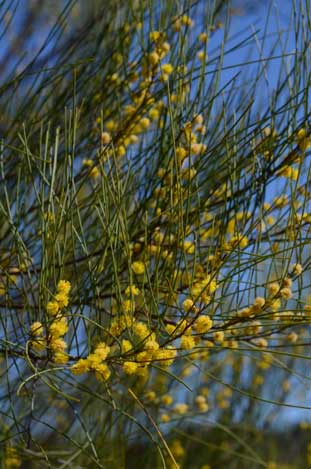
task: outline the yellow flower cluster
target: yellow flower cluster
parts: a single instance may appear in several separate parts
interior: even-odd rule
[[[12,268],[10,270],[10,274],[6,276],[8,277],[6,278],[0,278],[0,296],[2,296],[6,294],[11,285],[16,285],[17,277],[15,274],[16,273],[20,270],[17,268]]]
[[[68,330],[68,323],[67,318],[64,317],[62,313],[63,308],[67,307],[69,302],[69,294],[71,287],[71,283],[65,280],[59,280],[57,287],[57,291],[52,302],[47,303],[57,304],[57,308],[54,308],[54,311],[57,310],[56,314],[52,314],[52,321],[47,331],[47,338],[48,346],[52,353],[54,363],[63,364],[67,362],[69,358],[67,353],[65,352],[67,345],[63,338]],[[47,306],[47,312],[48,310],[48,304]]]
[[[69,302],[69,294],[71,287],[70,282],[64,280],[60,280],[57,286],[57,290],[53,300],[48,302],[46,308],[49,317],[51,321],[47,328],[46,335],[44,338],[44,329],[41,322],[34,322],[30,327],[30,334],[32,338],[30,344],[33,349],[37,351],[41,351],[47,348],[52,354],[53,363],[64,364],[68,361],[68,356],[66,352],[67,345],[63,338],[68,330],[68,322],[62,313],[63,308],[67,307]]]
[[[311,136],[310,136],[305,128],[301,128],[297,133],[295,137],[298,146],[301,151],[305,151],[309,149],[311,146]]]
[[[195,403],[198,408],[199,411],[202,412],[207,412],[209,408],[208,403],[207,405],[206,397],[203,395],[197,395],[195,399]]]
[[[83,163],[83,167],[84,166],[90,170],[90,174],[89,172],[91,178],[96,179],[100,176],[100,172],[98,168],[94,163],[92,159],[84,159],[82,163]]]
[[[144,274],[145,270],[145,264],[143,262],[139,261],[134,261],[136,262],[133,262],[131,267],[132,267],[133,272],[137,275],[141,275]]]
[[[217,288],[217,284],[216,280],[211,277],[208,273],[205,277],[194,282],[191,288],[191,293],[192,297],[194,297],[196,301],[200,301],[204,304],[206,305],[210,303],[211,299],[211,295],[215,292]]]
[[[71,370],[73,374],[78,375],[83,374],[90,371],[94,372],[97,379],[104,382],[108,380],[111,374],[111,372],[108,366],[105,361],[110,351],[110,347],[104,342],[98,344],[93,353],[89,354],[87,358],[83,358],[78,360],[75,364],[71,366]]]
[[[125,293],[128,296],[135,296],[139,295],[140,292],[139,287],[138,289],[135,285],[131,285],[126,288]]]
[[[17,469],[21,467],[22,461],[15,447],[7,447],[5,453],[4,466],[2,466],[6,469]]]
[[[200,316],[196,319],[194,324],[194,328],[197,333],[202,334],[206,333],[211,329],[213,325],[213,321],[211,320],[209,316],[205,315],[207,316],[201,315],[203,316]]]
[[[191,27],[194,25],[194,21],[187,15],[185,14],[180,17],[175,17],[173,20],[173,30],[177,32],[180,32],[183,26],[187,27]]]
[[[155,358],[156,362],[157,360],[161,366],[168,367],[172,365],[173,364],[177,354],[177,350],[173,347],[172,346],[168,346],[165,348],[160,348],[157,352]]]
[[[57,292],[53,300],[49,301],[46,306],[46,309],[49,316],[56,316],[59,311],[63,308],[67,306],[68,306],[69,298],[69,294],[71,287],[70,282],[69,282],[65,280],[60,280],[57,286]]]
[[[297,181],[297,180],[299,176],[299,172],[298,168],[294,168],[288,165],[285,166],[279,170],[277,174],[280,176],[282,176],[292,180]]]

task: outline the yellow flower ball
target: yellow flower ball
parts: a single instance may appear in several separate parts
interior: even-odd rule
[[[132,263],[132,267],[131,265],[133,271],[136,275],[140,275],[144,274],[145,270],[145,266],[143,262],[139,261],[136,261]]]
[[[201,316],[197,318],[194,324],[194,328],[196,332],[197,332],[200,334],[208,332],[212,327],[213,325],[213,323],[209,316]]]
[[[129,361],[125,361],[123,364],[122,368],[125,374],[130,375],[134,374],[136,373],[138,368],[138,364],[135,362]]]

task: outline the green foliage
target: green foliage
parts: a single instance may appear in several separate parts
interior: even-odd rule
[[[0,179],[0,442],[0,459],[4,468],[30,467],[173,468],[302,468],[311,463],[305,432],[310,427],[306,412],[310,410],[308,361],[310,334],[310,148],[309,109],[311,16],[308,2],[292,3],[288,31],[268,32],[274,11],[268,10],[265,28],[231,34],[236,12],[227,1],[109,1],[28,2],[26,11],[15,0],[0,2],[0,17],[7,48],[2,57]],[[282,453],[292,422],[299,423],[299,452]],[[295,38],[294,52],[286,43]],[[254,55],[243,59],[244,50]]]

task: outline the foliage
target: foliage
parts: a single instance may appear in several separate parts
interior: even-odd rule
[[[108,468],[139,467],[142,449],[146,454],[141,467],[219,468],[304,467],[311,462],[304,430],[309,428],[306,411],[310,409],[308,359],[311,302],[309,246],[310,230],[310,149],[309,108],[311,15],[308,2],[292,2],[289,30],[268,34],[271,9],[264,30],[246,30],[232,36],[230,26],[236,13],[227,1],[107,1],[29,2],[25,12],[17,0],[1,2],[2,40],[8,45],[2,60],[0,190],[0,351],[1,357],[0,452],[3,467],[95,467]],[[276,431],[290,426],[295,411],[301,423],[301,452],[285,459]],[[243,50],[258,47],[258,58],[243,58]],[[294,35],[295,50],[288,51],[287,42]],[[270,446],[264,436],[278,443]],[[30,47],[39,49],[28,57]]]

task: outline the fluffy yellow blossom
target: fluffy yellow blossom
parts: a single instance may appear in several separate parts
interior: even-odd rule
[[[125,313],[129,313],[129,312],[133,311],[134,307],[134,303],[130,300],[132,299],[130,299],[122,301],[122,308]]]
[[[205,50],[202,50],[198,51],[197,55],[198,59],[202,62],[206,59],[207,55]]]
[[[163,366],[168,367],[172,365],[177,354],[177,351],[170,346],[168,346],[168,347],[160,349],[156,352],[156,356],[154,358],[155,360],[159,360],[161,366]]]
[[[311,139],[307,132],[307,130],[303,128],[302,128],[297,132],[296,137],[296,141],[301,151],[305,151],[310,148],[311,144]]]
[[[186,26],[190,26],[189,27],[193,26],[194,23],[192,19],[188,16],[184,14],[185,15],[182,15],[181,19],[181,23]]]
[[[292,292],[290,288],[286,287],[280,290],[280,294],[282,298],[286,299],[290,299],[292,296]]]
[[[78,375],[88,372],[90,369],[89,361],[86,359],[79,359],[75,364],[71,366],[71,370],[73,374]]]
[[[253,384],[256,386],[260,386],[264,383],[264,379],[263,376],[259,375],[257,375],[254,377]]]
[[[159,345],[157,341],[153,339],[149,340],[147,340],[144,345],[144,350],[152,352],[155,352],[159,349]]]
[[[196,332],[200,334],[208,332],[212,327],[213,325],[213,323],[209,316],[204,316],[202,315],[197,318],[194,324],[194,328]]]
[[[7,447],[5,453],[5,457],[4,462],[3,460],[4,466],[2,466],[6,469],[17,469],[21,467],[22,463],[22,461],[15,447]]]
[[[176,459],[180,459],[184,457],[185,453],[185,450],[179,440],[175,440],[171,443],[170,448],[172,453]]]
[[[160,44],[159,44],[157,49],[160,55],[160,58],[163,59],[167,54],[170,50],[171,47],[169,43],[165,41]]]
[[[64,364],[68,362],[69,361],[69,357],[67,353],[63,352],[55,352],[53,355],[53,362],[57,364]]]
[[[213,335],[214,341],[221,344],[224,340],[224,332],[222,331],[216,331]]]
[[[201,34],[200,32],[199,39],[201,42],[206,42],[208,39],[208,34],[206,32],[202,32]]]
[[[189,350],[195,347],[195,342],[194,338],[190,336],[185,335],[181,337],[181,341],[180,344],[182,349]]]
[[[71,285],[69,281],[64,280],[60,280],[57,285],[57,291],[58,293],[62,293],[68,295],[71,289]]]
[[[183,242],[182,247],[185,253],[186,252],[188,254],[193,254],[195,251],[195,244],[191,241],[187,240]]]
[[[242,249],[246,247],[247,247],[249,242],[247,237],[240,234],[235,234],[230,240],[230,245],[235,247],[236,246],[237,246]]]
[[[277,174],[280,176],[282,176],[293,180],[297,180],[299,176],[299,170],[290,166],[287,165],[285,166],[279,170]]]
[[[137,370],[136,373],[136,375],[142,379],[143,381],[147,380],[149,376],[149,372],[148,367],[144,365],[140,365]]]
[[[195,402],[197,405],[201,404],[206,403],[206,397],[202,395],[198,395],[197,397],[196,395]]]
[[[283,194],[279,196],[278,196],[273,199],[274,204],[276,208],[281,208],[285,207],[288,203],[289,202],[288,199],[287,195]]]
[[[57,285],[57,292],[55,296],[55,299],[48,302],[46,306],[46,308],[48,315],[52,316],[56,316],[62,308],[67,306],[69,301],[69,300],[68,296],[71,288],[71,285],[69,281],[64,280],[60,280]]]
[[[140,291],[139,288],[138,288],[134,285],[130,285],[126,288],[125,293],[127,296],[131,296],[131,295],[135,296],[139,295]]]
[[[120,145],[116,148],[116,152],[117,156],[121,157],[125,155],[126,153],[126,149],[124,145]]]
[[[64,352],[64,351],[67,347],[67,346],[66,342],[62,339],[60,338],[56,338],[52,336],[49,341],[49,345],[52,351],[56,353],[57,352]]]
[[[286,287],[291,288],[292,286],[292,279],[288,277],[285,277],[282,281],[282,287]]]
[[[211,299],[210,293],[211,295],[217,288],[217,284],[215,280],[210,278],[212,277],[209,274],[206,278],[200,280],[200,281],[196,282],[192,285],[191,292],[192,296],[196,299],[200,299],[204,304],[209,304]]]
[[[132,267],[131,265],[133,271],[136,275],[140,275],[144,274],[145,270],[145,266],[143,262],[139,261],[136,261],[132,263]]]
[[[160,419],[162,423],[168,423],[171,419],[169,415],[165,413],[161,415]]]
[[[276,220],[275,217],[274,217],[270,215],[268,215],[265,219],[265,220],[268,225],[272,225],[275,224]]]
[[[166,394],[161,397],[161,402],[166,406],[170,406],[173,402],[173,397],[171,395],[167,394]]]
[[[145,323],[137,321],[137,322],[134,323],[133,327],[133,331],[136,336],[137,336],[142,340],[143,340],[150,335],[149,329],[148,328]]]
[[[49,334],[55,338],[55,339],[61,337],[66,334],[68,330],[68,326],[67,319],[63,317],[61,318],[56,318],[50,326],[49,329]]]
[[[174,31],[177,32],[181,31],[181,28],[182,24],[179,17],[174,17],[173,20],[173,24],[172,26]]]
[[[166,330],[169,335],[171,336],[177,333],[177,330],[176,325],[172,324],[167,324],[165,327]]]
[[[302,265],[298,263],[291,265],[291,269],[293,273],[293,274],[298,276],[301,275],[301,274],[303,270]]]
[[[33,349],[39,352],[43,351],[46,347],[46,341],[45,339],[41,337],[37,337],[37,338],[31,341],[30,344]]]
[[[252,343],[258,347],[263,348],[267,348],[268,346],[268,342],[265,338],[261,337],[253,339]]]
[[[110,351],[110,347],[104,342],[100,342],[96,347],[94,351],[94,354],[98,355],[101,359],[101,360],[105,360],[107,357]]]
[[[203,413],[208,411],[209,409],[209,407],[207,403],[205,402],[203,403],[199,403],[198,406],[198,410]]]
[[[170,75],[173,71],[174,69],[172,65],[173,64],[167,63],[165,65],[164,63],[161,67],[162,72],[166,75]]]
[[[154,354],[150,354],[148,351],[144,351],[136,354],[136,358],[135,356],[137,362],[142,363],[145,365],[149,364],[151,361],[153,357],[151,356]]]
[[[160,38],[161,40],[162,35],[163,34],[159,31],[154,30],[149,33],[149,37],[150,41],[155,42],[157,42]]]
[[[126,330],[127,325],[125,320],[124,317],[120,317],[113,320],[111,323],[109,331],[110,333],[113,337],[117,337],[121,335],[124,330],[125,328]]]
[[[276,282],[274,282],[270,284],[267,287],[268,291],[270,296],[274,296],[278,293],[280,289],[280,285]]]
[[[145,400],[146,400],[150,402],[152,402],[156,400],[157,396],[155,392],[156,391],[150,390],[149,390],[145,392],[144,395]]]
[[[263,307],[265,304],[265,299],[262,297],[259,297],[255,298],[254,302],[250,309],[252,313],[256,313],[257,314],[261,312]]]
[[[99,169],[95,166],[93,165],[93,161],[89,159],[84,159],[82,162],[84,166],[85,166],[92,169],[90,171],[90,176],[95,179],[100,175]]]
[[[60,308],[61,309],[67,306],[68,306],[69,301],[68,294],[64,293],[65,292],[60,292],[55,295],[55,299],[57,302]]]
[[[252,316],[252,312],[251,308],[244,308],[240,310],[239,310],[237,314],[238,317],[248,317]],[[234,333],[233,331],[230,333]]]
[[[264,354],[261,361],[258,363],[258,367],[261,369],[265,370],[270,368],[273,360],[273,357],[271,355],[265,354]]]
[[[193,311],[194,311],[195,307],[194,301],[189,298],[188,298],[184,300],[182,304],[183,308],[186,312]]]
[[[102,132],[101,137],[101,142],[105,145],[109,144],[111,140],[111,135],[107,132]]]
[[[129,361],[125,361],[123,364],[122,368],[125,374],[131,375],[136,373],[138,368],[138,364],[135,362]]]
[[[90,368],[93,369],[102,362],[102,358],[101,357],[99,353],[99,355],[95,353],[92,353],[88,355],[87,360]]]
[[[0,280],[0,296],[2,296],[6,293],[7,289],[7,288],[3,282],[4,281]]]
[[[188,405],[184,403],[178,403],[174,405],[173,411],[178,414],[183,414],[187,413],[188,409]]]
[[[160,56],[159,55],[156,51],[152,51],[149,55],[148,57],[149,59],[150,64],[154,66],[158,64],[160,60]]]
[[[245,328],[245,334],[248,335],[256,335],[260,333],[262,329],[262,326],[260,321],[252,321],[249,326]],[[222,333],[223,335],[223,332]]]
[[[34,322],[30,327],[30,331],[33,336],[39,336],[43,334],[43,328],[42,323],[37,321],[38,322]]]
[[[55,316],[58,312],[60,309],[60,307],[57,301],[49,301],[46,306],[47,313],[51,316]]]
[[[127,339],[123,339],[122,342],[122,353],[126,353],[133,349],[132,343],[128,340]]]
[[[186,149],[182,147],[177,147],[175,151],[176,157],[181,164],[186,157],[187,157],[188,153]]]
[[[149,118],[145,117],[143,117],[139,122],[140,127],[144,130],[145,130],[150,126],[151,122]]]
[[[177,332],[178,334],[191,335],[192,329],[191,331],[191,327],[189,327],[188,322],[184,319],[183,319],[179,321],[177,325]]]
[[[195,168],[188,167],[183,169],[181,175],[183,179],[184,180],[189,181],[193,179],[197,173]],[[194,252],[194,249],[191,251]]]
[[[295,343],[297,342],[299,335],[294,332],[293,331],[289,333],[286,338],[290,343]]]
[[[109,368],[105,363],[100,363],[102,364],[97,365],[94,368],[96,378],[100,381],[102,381],[104,382],[108,380],[111,374],[111,372]]]
[[[149,111],[149,115],[152,120],[157,120],[159,119],[160,111],[158,109],[154,108],[153,108]]]
[[[206,150],[206,146],[201,143],[192,143],[191,146],[191,151],[194,155],[198,155],[205,151]]]

